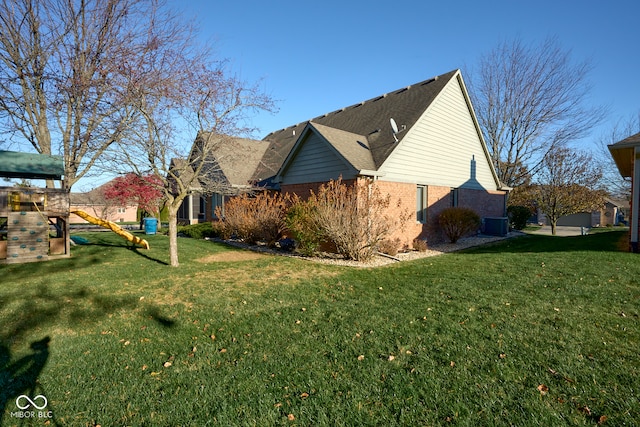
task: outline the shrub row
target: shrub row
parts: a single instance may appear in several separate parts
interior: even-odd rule
[[[392,200],[389,194],[383,195],[378,187],[372,181],[362,181],[356,184],[349,185],[338,179],[324,184],[306,200],[294,195],[264,192],[253,195],[242,195],[229,200],[223,210],[217,206],[215,213],[223,221],[180,228],[180,232],[194,238],[219,236],[224,239],[237,238],[251,244],[262,242],[272,247],[288,234],[295,238],[298,252],[310,256],[317,253],[322,244],[332,245],[343,258],[364,261],[369,259],[378,251],[394,256],[401,250],[401,240],[389,238],[395,230],[404,226],[412,216],[412,212],[405,212],[398,217],[392,217],[387,213]],[[465,235],[478,230],[481,220],[473,210],[454,206],[441,212],[438,223],[446,236],[454,243]],[[417,239],[413,243],[414,249],[422,251],[427,249],[426,241]]]
[[[410,217],[408,213],[398,218],[393,218],[386,213],[392,199],[390,195],[383,195],[375,183],[366,180],[350,186],[339,179],[324,184],[306,200],[285,194],[264,192],[253,196],[247,195],[236,197],[228,201],[223,211],[218,207],[216,216],[225,218],[215,226],[223,238],[237,237],[249,243],[261,241],[272,246],[289,231],[298,243],[298,249],[302,254],[313,255],[324,242],[334,245],[338,253],[347,259],[362,260],[370,259],[380,248],[381,243]]]
[[[207,222],[205,223],[201,223],[189,225],[181,226],[178,227],[178,233],[185,236],[196,239],[203,239],[209,237],[217,237],[218,233],[214,229],[211,223]]]

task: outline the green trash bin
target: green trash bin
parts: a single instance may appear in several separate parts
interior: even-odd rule
[[[149,218],[144,218],[144,224],[145,234],[151,235],[156,234],[157,230],[157,219],[155,218],[147,217]]]

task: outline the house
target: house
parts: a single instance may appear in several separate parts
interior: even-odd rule
[[[104,195],[104,187],[110,184],[108,183],[87,192],[74,192],[70,193],[70,210],[82,210],[93,216],[106,220],[114,222],[137,222],[137,205],[130,204],[125,206],[119,206],[106,199]],[[81,224],[88,222],[76,215],[70,217],[71,222]]]
[[[632,189],[629,210],[630,244],[629,247],[632,252],[639,252],[638,243],[640,239],[640,163],[636,162],[636,159],[640,158],[640,133],[637,133],[616,143],[609,145],[608,148],[620,172],[623,177],[631,178],[632,182]]]
[[[304,196],[326,181],[340,177],[346,181],[368,178],[376,181],[382,191],[400,199],[400,205],[393,205],[397,212],[409,210],[415,212],[414,220],[393,236],[408,246],[416,238],[424,238],[433,241],[441,237],[437,231],[436,220],[441,210],[453,206],[470,207],[484,219],[502,218],[506,216],[506,200],[509,189],[501,184],[493,167],[460,71],[455,70],[433,78],[315,118],[307,122],[268,135],[265,139],[273,142],[276,146],[291,147],[275,178],[282,191]]]
[[[215,158],[209,159],[209,164],[205,165],[207,178],[201,180],[200,185],[207,188],[206,192],[201,188],[197,188],[188,195],[180,207],[178,213],[178,223],[183,224],[192,224],[202,222],[208,222],[216,219],[215,211],[218,206],[223,210],[225,201],[230,197],[254,190],[258,182],[262,179],[257,171],[260,170],[265,178],[269,175],[274,175],[275,171],[262,167],[261,162],[269,146],[268,142],[236,137],[222,136],[207,132],[201,132],[196,139],[192,152],[197,151],[197,147],[205,139],[225,139],[219,143],[213,140]],[[172,169],[188,173],[193,173],[184,160],[175,159]],[[186,182],[191,181],[187,176]]]
[[[629,202],[622,200],[616,200],[609,198],[605,198],[603,206],[596,210],[589,212],[584,212],[563,216],[558,219],[557,225],[560,226],[586,227],[586,228],[612,226],[617,226],[627,220]],[[533,222],[550,225],[545,214],[538,210]]]
[[[265,151],[250,177],[252,183],[305,197],[329,180],[341,178],[347,183],[367,179],[375,181],[383,193],[389,193],[400,200],[399,204],[394,203],[392,215],[407,211],[416,212],[410,224],[397,231],[393,237],[401,240],[402,244],[409,245],[418,237],[432,241],[440,238],[436,221],[438,214],[447,207],[456,206],[468,207],[474,210],[487,222],[506,217],[506,201],[509,189],[501,184],[493,166],[460,71],[456,70],[323,115],[267,135],[259,149]]]

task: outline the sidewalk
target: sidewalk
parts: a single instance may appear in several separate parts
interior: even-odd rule
[[[582,227],[570,226],[556,226],[556,236],[577,236],[582,235]],[[531,234],[552,235],[550,226],[543,226],[538,230],[528,232]],[[588,232],[588,230],[585,231]]]

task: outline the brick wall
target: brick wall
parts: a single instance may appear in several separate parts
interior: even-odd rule
[[[429,186],[427,190],[427,199],[428,203],[427,214],[427,222],[424,228],[424,237],[426,237],[428,243],[439,243],[445,240],[445,237],[438,224],[438,218],[441,212],[454,204],[451,195],[451,187],[433,186]]]
[[[416,185],[412,184],[382,181],[376,181],[383,195],[389,194],[391,197],[389,208],[389,217],[398,220],[390,235],[391,239],[399,239],[402,247],[412,247],[413,240],[422,237],[424,225],[416,221]],[[401,225],[400,218],[409,218]]]
[[[502,217],[506,216],[506,207],[505,192],[501,191],[489,191],[479,190],[459,189],[458,202],[458,206],[471,208],[481,217]]]
[[[424,239],[431,244],[444,241],[444,237],[437,223],[437,219],[442,210],[451,207],[453,203],[450,187],[427,186],[427,218],[425,223],[418,222],[416,216],[416,184],[382,181],[376,181],[383,195],[390,194],[392,199],[389,208],[389,217],[398,219],[408,217],[405,223],[394,227],[390,234],[391,239],[399,239],[402,246],[410,248],[415,238]],[[490,191],[459,189],[458,194],[458,206],[470,207],[482,217],[501,217],[506,215],[505,208],[505,191]],[[282,185],[282,191],[295,194],[304,199],[308,198],[311,190],[317,192],[323,183]],[[344,182],[353,184],[354,180]]]

